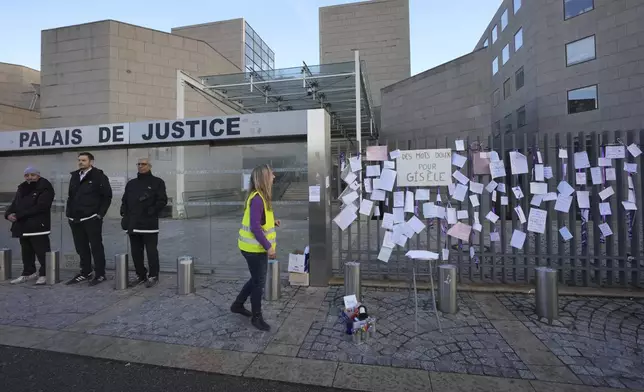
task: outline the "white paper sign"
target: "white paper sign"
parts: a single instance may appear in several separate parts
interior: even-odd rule
[[[571,233],[567,227],[565,226],[561,228],[560,229],[559,231],[562,238],[564,241],[568,241],[573,237]]]
[[[548,193],[547,184],[548,183],[531,182],[530,185],[531,194],[540,195],[542,195]]]
[[[434,186],[445,186],[451,184],[451,171],[452,151],[449,149],[429,149],[425,150],[417,150],[401,151],[401,156],[397,158],[398,182],[398,186],[404,187],[405,186],[423,187]]]
[[[453,197],[454,199],[463,202],[467,193],[467,189],[468,189],[465,185],[459,184],[458,183],[454,192]]]
[[[590,163],[587,152],[585,151],[581,151],[583,152],[578,152],[574,153],[574,165],[575,169],[583,169],[588,168],[590,167]]]
[[[616,169],[614,168],[606,168],[605,173],[606,177],[606,181],[616,181]]]
[[[545,166],[544,169],[544,175],[545,179],[549,179],[553,178],[553,174],[552,167],[550,166]]]
[[[608,237],[612,235],[613,233],[608,223],[603,223],[598,226],[598,227],[603,235],[605,236],[603,237]]]
[[[469,198],[472,205],[472,207],[477,207],[480,205],[478,197],[478,195],[474,194],[472,195],[470,195]]]
[[[543,181],[545,180],[544,169],[544,165],[542,164],[537,164],[534,169],[535,175],[535,181]]]
[[[383,167],[386,169],[395,169],[395,162],[393,161],[386,161],[383,163]]]
[[[560,193],[566,196],[568,196],[572,195],[575,191],[573,187],[565,181],[561,181],[558,186],[557,189]]]
[[[458,182],[464,185],[467,185],[469,181],[469,179],[459,171],[455,171],[452,175]]]
[[[115,195],[123,195],[125,191],[125,188],[127,181],[125,177],[109,177],[109,183],[112,189],[112,194]]]
[[[498,161],[491,161],[489,165],[490,167],[490,171],[492,179],[493,178],[505,177],[506,176],[506,172],[504,164],[504,162],[500,160]]]
[[[543,234],[545,233],[546,223],[547,211],[536,208],[531,208],[528,219],[528,231]]]
[[[404,192],[402,191],[395,191],[397,192],[393,192],[393,196],[394,202],[393,206],[396,207],[404,207],[404,202],[405,204],[404,197]]]
[[[567,213],[569,212],[570,208],[573,198],[572,194],[567,196],[566,195],[560,194],[557,198],[557,200],[554,207],[556,211]]]
[[[485,189],[490,193],[494,191],[497,188],[498,184],[498,183],[493,180],[486,185]]]
[[[408,213],[414,213],[415,211],[414,198],[414,193],[411,191],[406,191],[405,198],[404,211]]]
[[[313,186],[309,186],[309,202],[320,202],[320,187],[319,185],[315,185]]]
[[[587,176],[585,172],[576,172],[575,175],[576,179],[575,184],[578,185],[586,185],[587,181]]]
[[[471,181],[470,184],[470,191],[477,194],[482,194],[483,190],[484,187],[482,183]]]
[[[610,203],[606,202],[602,202],[604,203],[599,203],[599,209],[600,215],[605,216],[611,215],[612,213],[610,205]]]
[[[602,201],[606,200],[606,199],[614,194],[614,192],[611,185],[607,188],[606,188],[600,192],[599,191],[599,195]]]
[[[465,149],[464,145],[464,141],[462,140],[455,140],[455,146],[457,151],[464,151]]]
[[[460,168],[462,168],[466,162],[467,160],[467,158],[459,154],[453,154],[452,157],[452,164]]]
[[[524,245],[526,238],[526,233],[523,232],[515,229],[512,236],[511,241],[511,246],[518,249],[522,249]]]
[[[369,165],[368,167],[367,165],[366,176],[369,177],[379,177],[380,175],[380,165]]]
[[[626,154],[625,151],[625,147],[621,145],[617,146],[607,146],[605,150],[605,154],[607,159],[621,159],[625,158]]]
[[[370,216],[373,209],[374,204],[373,201],[367,199],[363,199],[360,205],[359,213],[363,215]]]
[[[383,169],[381,173],[380,178],[379,185],[380,189],[388,191],[392,191],[397,177],[397,172],[390,169]]]
[[[407,223],[413,230],[416,234],[420,234],[425,228],[425,224],[419,219],[414,215]]]
[[[638,146],[634,143],[630,145],[627,148],[633,157],[638,157],[642,152]]]
[[[385,262],[388,262],[391,256],[392,250],[392,248],[388,248],[383,246],[380,251],[378,255],[378,260]]]
[[[602,171],[601,167],[592,167],[591,170],[591,176],[593,185],[598,185],[602,184]]]
[[[508,154],[510,155],[511,171],[512,175],[524,174],[528,174],[528,165],[526,156],[516,151],[512,151]]]
[[[578,206],[581,209],[590,209],[589,192],[587,191],[578,191],[576,192],[577,196],[577,200]]]
[[[563,159],[567,159],[568,157],[567,150],[565,149],[559,149],[559,152],[558,157]]]
[[[521,224],[525,224],[527,221],[527,220],[521,206],[518,206],[514,208],[514,209]]]
[[[416,192],[415,197],[417,201],[429,201],[430,199],[430,190],[428,189],[422,189],[418,188],[420,189],[416,189]]]
[[[492,222],[492,223],[496,223],[498,221],[499,217],[499,216],[494,213],[493,211],[489,211],[487,215],[486,214],[486,219]]]

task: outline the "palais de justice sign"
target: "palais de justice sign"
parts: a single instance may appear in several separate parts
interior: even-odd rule
[[[423,150],[417,150],[401,151],[400,155],[397,159],[397,185],[401,187],[417,187],[446,186],[452,183],[451,170],[451,157],[452,151],[449,149],[427,149]]]

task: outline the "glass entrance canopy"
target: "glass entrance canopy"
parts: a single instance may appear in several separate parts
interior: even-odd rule
[[[373,116],[370,92],[365,71],[364,61],[360,61],[360,78],[356,78],[356,63],[352,62],[328,64],[312,66],[305,65],[298,67],[261,71],[251,71],[243,73],[200,77],[201,81],[207,90],[215,92],[238,105],[247,112],[271,112],[289,110],[301,110],[325,108],[331,117],[331,139],[343,139],[356,140],[356,106],[358,101],[356,97],[356,79],[360,84],[360,93],[359,102],[361,110],[360,117],[362,139],[375,139],[379,135]]]

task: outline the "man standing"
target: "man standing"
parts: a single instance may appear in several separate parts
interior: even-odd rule
[[[37,278],[36,285],[44,285],[46,281],[45,276],[46,272],[45,263],[46,253],[50,252],[51,208],[55,195],[53,187],[47,179],[40,177],[40,173],[35,167],[28,167],[24,172],[24,182],[19,185],[16,195],[4,215],[6,219],[12,222],[11,230],[12,236],[19,239],[21,247],[23,270],[21,276],[11,281],[11,284],[18,284]],[[37,257],[41,267],[37,273],[35,261]]]
[[[80,255],[81,267],[81,272],[65,284],[72,284],[79,283],[90,279],[92,272],[92,255],[94,260],[94,277],[89,284],[93,286],[106,280],[105,273],[105,255],[102,240],[102,232],[103,218],[106,214],[110,206],[112,197],[112,191],[108,178],[100,169],[93,167],[94,157],[90,152],[83,152],[78,155],[78,162],[79,170],[72,172],[69,186],[66,213],[69,220],[76,251]]]
[[[159,268],[158,240],[159,226],[159,215],[167,204],[166,187],[164,181],[151,173],[152,165],[146,157],[138,160],[137,167],[138,173],[136,178],[129,181],[126,185],[120,211],[122,218],[122,228],[127,231],[130,239],[132,257],[137,277],[131,284],[136,285],[145,283],[148,288],[153,286],[158,282]],[[145,267],[144,258],[144,249],[147,254],[149,269],[149,274]]]

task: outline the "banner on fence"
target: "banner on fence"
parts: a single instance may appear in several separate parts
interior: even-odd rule
[[[415,150],[401,151],[400,155],[397,159],[398,177],[397,185],[403,187],[411,187],[446,186],[452,183],[451,169],[452,153],[451,149],[426,149],[424,150]]]

